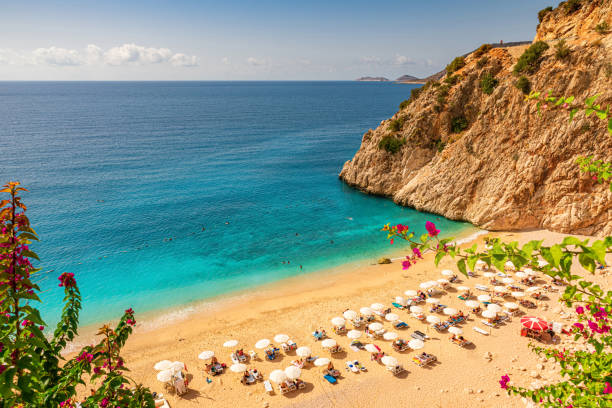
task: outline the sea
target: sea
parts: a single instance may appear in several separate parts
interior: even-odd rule
[[[74,272],[83,298],[80,322],[86,326],[118,318],[130,306],[138,313],[153,314],[257,287],[293,276],[328,270],[343,264],[368,264],[398,248],[398,242],[392,248],[380,228],[387,223],[404,223],[421,232],[429,219],[447,235],[458,235],[474,228],[470,225],[401,207],[386,198],[366,195],[344,184],[337,178],[344,162],[352,158],[360,144],[363,133],[393,115],[415,85],[347,81],[343,82],[0,82],[0,182],[19,181],[29,190],[22,196],[40,241],[31,246],[39,255],[41,271],[35,278],[41,289],[42,303],[36,305],[50,325],[61,315],[63,293],[56,278],[63,272]]]

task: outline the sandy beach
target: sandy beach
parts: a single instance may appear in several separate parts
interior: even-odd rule
[[[416,351],[394,352],[390,341],[380,340],[372,341],[388,354],[395,356],[408,372],[395,378],[383,365],[370,361],[370,353],[364,350],[355,353],[349,348],[350,338],[333,334],[330,319],[348,309],[358,310],[375,302],[391,305],[394,298],[409,289],[418,289],[419,282],[441,278],[440,271],[446,268],[457,270],[451,259],[445,259],[437,268],[429,255],[405,272],[398,261],[385,265],[372,265],[329,275],[317,273],[297,277],[264,287],[252,294],[223,299],[213,306],[196,311],[183,319],[154,328],[150,323],[151,317],[141,319],[124,350],[123,355],[134,379],[150,387],[152,391],[163,392],[163,385],[156,380],[155,362],[166,359],[185,362],[189,373],[189,392],[182,397],[166,395],[171,407],[391,407],[400,406],[423,407],[490,407],[494,405],[509,407],[524,406],[520,398],[507,396],[499,386],[498,379],[508,373],[515,384],[528,385],[536,379],[543,383],[558,376],[554,365],[541,360],[527,348],[529,340],[519,336],[520,324],[518,317],[494,330],[483,325],[480,316],[472,316],[462,327],[466,338],[474,343],[474,348],[462,348],[449,342],[450,333],[438,333],[427,324],[411,317],[408,311],[394,309],[409,326],[406,330],[394,330],[389,322],[383,322],[386,329],[396,331],[407,341],[415,329],[430,335],[423,350],[436,356],[439,363],[426,368],[420,368],[410,360]],[[265,393],[262,382],[247,386],[239,383],[240,375],[227,371],[220,376],[210,377],[203,371],[204,363],[196,357],[204,350],[213,350],[221,362],[231,365],[229,355],[233,350],[221,347],[226,340],[236,339],[245,351],[253,349],[256,341],[263,338],[273,339],[277,333],[286,333],[300,346],[309,346],[317,357],[329,356],[320,343],[313,340],[311,333],[322,326],[347,351],[333,356],[331,360],[343,374],[336,385],[328,384],[322,377],[322,369],[312,366],[303,368],[301,377],[307,384],[305,389],[283,395]],[[560,241],[564,234],[538,230],[518,233],[491,233],[479,236],[475,242],[482,246],[486,236],[526,242],[533,239],[543,239],[547,245]],[[548,300],[538,301],[538,309],[526,313],[567,324],[559,314],[564,308],[557,302],[558,294],[553,293]],[[273,369],[286,369],[297,356],[281,354],[277,360],[249,362],[249,367],[257,367],[266,377]],[[441,298],[441,303],[469,312],[463,301],[457,298],[457,291],[451,287]],[[354,373],[345,370],[345,361],[356,359],[366,366],[367,372]],[[483,284],[490,285],[481,273],[475,278],[461,278],[462,282],[451,286]],[[592,278],[609,289],[610,277],[598,275]],[[490,333],[487,337],[472,330],[476,325]],[[361,341],[370,342],[368,336],[362,336]],[[490,360],[484,357],[491,352]],[[206,377],[213,381],[207,384]]]

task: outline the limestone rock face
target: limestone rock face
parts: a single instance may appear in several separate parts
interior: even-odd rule
[[[543,109],[539,115],[534,102],[525,101],[524,95],[515,85],[518,77],[511,72],[522,50],[496,48],[486,52],[486,63],[473,53],[466,57],[466,66],[456,72],[461,77],[441,100],[440,89],[445,86],[444,80],[426,85],[420,95],[390,119],[382,122],[378,128],[365,133],[360,147],[353,159],[344,164],[339,178],[369,194],[389,196],[397,203],[458,220],[464,220],[490,230],[509,230],[541,228],[568,233],[595,235],[612,234],[612,194],[607,185],[594,182],[589,175],[581,173],[576,163],[577,157],[593,155],[600,160],[612,161],[612,136],[608,134],[606,121],[579,113],[570,124],[567,110]],[[555,95],[575,96],[578,103],[595,94],[601,94],[597,100],[603,106],[612,105],[612,33],[597,33],[594,26],[607,20],[612,28],[612,0],[587,2],[576,12],[568,15],[562,6],[548,14],[538,28],[536,39],[548,42],[550,47],[544,54],[536,73],[526,75],[533,90],[552,90]],[[406,141],[397,153],[391,153],[378,146],[384,136],[402,138]],[[479,86],[485,72],[493,74],[499,83],[489,96]],[[554,44],[563,37],[572,51],[567,59],[556,59]],[[467,119],[468,128],[457,134],[451,130],[452,120],[462,116]],[[399,131],[390,131],[391,120],[403,121]]]

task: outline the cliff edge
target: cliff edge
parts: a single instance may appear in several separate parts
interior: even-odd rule
[[[532,90],[551,90],[557,95],[574,95],[579,102],[599,93],[598,103],[612,106],[612,0],[562,2],[558,8],[541,12],[537,33],[526,65],[518,73],[515,65],[529,45],[507,48],[492,48],[485,46],[463,58],[459,56],[447,69],[450,73],[439,81],[430,81],[402,104],[394,116],[363,135],[361,146],[353,158],[344,164],[339,178],[367,193],[390,197],[399,204],[434,213],[456,220],[464,220],[490,230],[512,230],[541,228],[568,233],[591,235],[612,234],[612,194],[606,184],[599,184],[581,172],[575,162],[578,157],[591,155],[608,161],[612,161],[612,140],[603,121],[593,116],[587,118],[580,112],[570,124],[567,112],[544,110],[538,114],[534,103],[525,101],[525,94]]]

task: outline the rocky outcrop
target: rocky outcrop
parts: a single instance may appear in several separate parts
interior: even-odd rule
[[[465,59],[466,65],[455,73],[458,77],[457,83],[430,82],[397,113],[374,130],[365,133],[360,147],[353,159],[345,163],[340,174],[342,180],[370,194],[389,196],[397,203],[458,220],[464,220],[490,230],[508,230],[542,228],[563,232],[590,235],[612,234],[612,194],[606,184],[598,184],[579,170],[575,162],[578,157],[591,155],[612,162],[612,140],[602,120],[580,114],[570,123],[566,111],[544,110],[538,115],[535,104],[526,101],[522,92],[515,85],[518,77],[511,72],[524,47],[518,51],[508,48],[493,48],[480,55],[470,54]],[[574,95],[578,101],[599,93],[598,103],[612,106],[612,34],[596,32],[595,26],[606,20],[612,25],[612,1],[583,1],[580,10],[569,13],[562,6],[547,14],[538,28],[536,39],[547,41],[551,47],[543,54],[538,70],[526,76],[534,90],[550,90],[559,95]],[[571,51],[569,57],[562,59],[556,57],[555,43],[563,36]],[[498,82],[491,94],[484,93],[480,82],[489,73]],[[399,140],[396,153],[380,148],[383,138]]]

